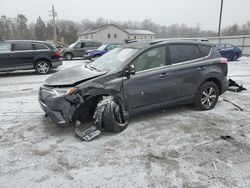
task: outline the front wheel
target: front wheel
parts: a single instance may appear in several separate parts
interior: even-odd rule
[[[72,60],[73,56],[71,53],[66,53],[64,56],[65,60]]]
[[[209,110],[213,108],[216,104],[218,100],[219,94],[219,90],[217,85],[213,82],[206,82],[198,89],[197,94],[195,100],[195,107],[199,110]]]
[[[112,132],[117,132],[115,133],[121,132],[126,129],[128,125],[128,121],[126,120],[124,120],[122,110],[119,104],[115,101],[113,97],[105,97],[104,99],[99,102],[96,108],[96,111],[94,117],[96,123],[97,121],[99,125],[107,131]]]
[[[38,61],[35,65],[35,69],[37,73],[42,74],[46,74],[50,72],[51,68],[50,63],[44,60],[42,60]]]

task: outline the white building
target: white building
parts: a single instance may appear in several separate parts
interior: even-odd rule
[[[89,30],[79,33],[79,39],[91,39],[99,41],[103,43],[120,42],[122,43],[126,40],[146,40],[155,39],[155,33],[152,32],[147,30],[129,30],[123,29],[115,25],[111,24],[109,24],[93,30]]]

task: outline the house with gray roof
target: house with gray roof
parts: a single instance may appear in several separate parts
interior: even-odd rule
[[[119,42],[123,43],[126,40],[148,40],[155,39],[155,33],[152,32],[148,30],[139,30],[123,29],[113,24],[107,24],[109,25],[105,25],[96,29],[91,30],[87,30],[79,33],[79,39],[90,39],[99,41],[103,43],[110,43]]]

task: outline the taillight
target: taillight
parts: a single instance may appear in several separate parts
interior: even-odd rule
[[[55,51],[54,53],[54,57],[60,57],[61,56],[60,51]]]
[[[225,64],[229,63],[227,62],[229,61],[225,58],[220,58],[220,63]]]

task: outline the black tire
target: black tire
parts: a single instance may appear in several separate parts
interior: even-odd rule
[[[201,110],[208,110],[213,109],[216,104],[218,100],[219,94],[219,90],[217,85],[213,82],[206,82],[198,89],[194,104],[196,109]]]
[[[64,55],[64,59],[67,60],[72,60],[73,56],[73,54],[71,53],[67,53]]]
[[[239,54],[237,53],[235,53],[232,59],[232,61],[236,61],[239,57]]]
[[[51,65],[48,61],[44,60],[38,60],[40,61],[36,62],[35,67],[36,72],[39,74],[48,74],[51,70]]]
[[[104,130],[117,133],[121,132],[126,129],[128,125],[128,121],[123,119],[123,115],[122,114],[120,105],[111,97],[107,98],[105,98],[98,103],[96,110],[97,114],[99,114],[99,118],[98,115],[96,115],[94,116],[95,122],[99,121],[100,122],[101,120],[101,125]]]

